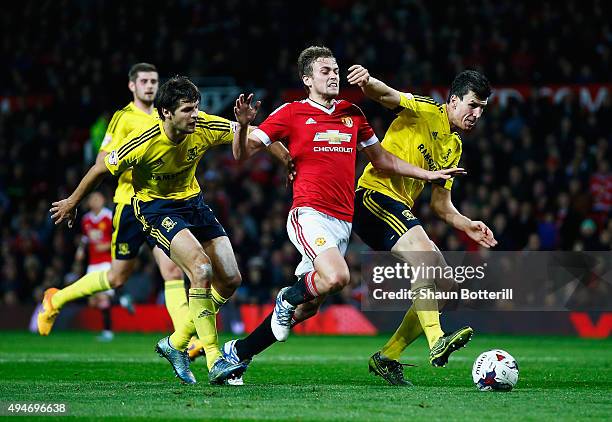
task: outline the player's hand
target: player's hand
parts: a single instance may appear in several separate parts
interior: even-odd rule
[[[287,187],[292,184],[295,180],[297,174],[295,165],[292,159],[288,161],[286,166],[287,170],[287,176],[286,185]]]
[[[367,69],[360,65],[353,65],[348,69],[349,73],[347,78],[349,83],[352,85],[357,85],[360,87],[366,86],[369,81],[370,76]]]
[[[64,220],[68,222],[68,227],[72,228],[76,219],[77,211],[76,204],[72,204],[71,200],[68,198],[53,203],[50,209],[51,217],[55,225],[61,224]]]
[[[467,174],[464,168],[451,168],[435,171],[428,171],[427,177],[427,181],[432,182],[442,180],[447,180],[454,177],[459,176],[463,176]]]
[[[245,94],[240,94],[235,103],[234,112],[236,118],[239,124],[243,126],[248,126],[255,118],[261,103],[259,100],[253,106],[252,102],[253,98],[253,94],[251,93],[245,98]]]
[[[481,221],[471,221],[465,232],[469,237],[475,241],[481,246],[488,248],[496,246],[498,242],[495,238],[491,230]]]

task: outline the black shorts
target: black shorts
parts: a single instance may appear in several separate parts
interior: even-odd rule
[[[170,245],[174,236],[184,228],[188,228],[201,243],[219,237],[227,235],[221,224],[217,220],[209,206],[205,204],[201,193],[193,197],[185,200],[169,200],[157,199],[145,202],[133,197],[132,202],[135,214],[147,236],[147,241],[150,245],[160,247],[170,258]]]
[[[368,246],[377,251],[390,251],[400,238],[404,234],[411,228],[422,223],[412,213],[408,206],[381,193],[370,189],[358,188],[355,195],[355,209],[353,221],[353,230]]]
[[[113,231],[111,243],[111,251],[113,259],[122,260],[129,260],[136,257],[141,246],[146,241],[146,235],[142,228],[141,223],[137,220],[132,206],[128,204],[115,204],[113,215]]]

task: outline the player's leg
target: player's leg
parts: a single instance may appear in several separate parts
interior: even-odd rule
[[[134,269],[135,262],[131,261],[120,261],[113,259],[110,269],[102,269],[89,272],[73,283],[62,289],[50,288],[45,291],[42,304],[42,311],[37,316],[39,334],[45,336],[49,334],[58,315],[63,306],[68,303],[101,292],[118,287],[124,284]]]
[[[435,366],[445,366],[451,353],[460,348],[465,346],[472,336],[473,330],[469,327],[465,327],[445,336],[440,324],[439,312],[444,303],[433,298],[433,294],[427,295],[428,292],[434,293],[443,281],[445,283],[449,280],[441,280],[422,278],[415,281],[412,287],[414,294],[413,304],[406,317],[413,312],[417,316],[422,329],[426,336],[430,349],[430,363]],[[421,226],[415,226],[402,236],[392,249],[393,253],[404,258],[408,261],[413,258],[415,252],[426,252],[418,254],[419,260],[432,267],[446,267],[446,262],[439,250],[429,238]],[[405,341],[407,346],[412,341],[417,329],[414,323],[400,326],[397,333],[404,337],[399,342]],[[411,319],[409,323],[415,321]]]
[[[360,187],[356,192],[355,199],[355,213],[353,221],[353,230],[368,246],[377,251],[390,251],[399,239],[409,231],[420,223],[412,214],[407,206],[377,192]],[[423,332],[416,312],[411,308],[405,316],[400,327],[380,351],[378,351],[371,356],[369,362],[369,370],[393,385],[408,386],[413,385],[404,378],[403,368],[399,361],[401,352]]]
[[[292,210],[288,217],[287,229],[290,240],[304,256],[295,274],[300,274],[297,281],[293,286],[282,289],[277,296],[271,321],[273,333],[278,341],[285,341],[289,334],[293,315],[297,306],[310,301],[319,296],[338,292],[350,282],[350,273],[340,248],[346,249],[350,235],[351,224],[317,211],[311,208],[301,207]]]
[[[209,379],[211,383],[221,383],[232,374],[241,375],[245,368],[240,364],[231,364],[222,357],[219,347],[216,326],[216,312],[221,301],[219,292],[213,293],[212,289],[213,273],[213,262],[193,234],[187,229],[183,229],[173,237],[170,247],[170,256],[188,276],[191,282],[191,287],[189,291],[189,311],[199,338],[202,342],[205,350],[209,372]],[[221,285],[228,289],[237,279],[239,284],[240,277],[236,273],[232,274],[232,266],[225,257],[219,257],[222,265],[227,267],[219,269],[221,276],[225,278]],[[220,289],[225,293],[226,289]]]
[[[167,310],[172,320],[175,331],[182,326],[185,321],[189,319],[189,311],[187,297],[185,289],[185,283],[182,270],[159,248],[156,245],[152,250],[153,255],[162,277],[164,281],[164,286],[165,302]]]
[[[112,297],[105,292],[99,292],[89,297],[89,305],[101,311],[102,317],[103,329],[100,335],[96,337],[99,341],[103,341],[105,342],[113,340],[114,336],[112,329],[111,309],[112,303]]]
[[[117,204],[113,213],[113,231],[111,243],[112,264],[110,270],[92,271],[70,285],[60,290],[54,288],[46,290],[43,299],[43,311],[38,316],[38,327],[40,335],[48,335],[59,312],[66,303],[103,291],[122,286],[133,272],[135,265],[134,259],[144,239],[141,228],[134,216],[132,206],[123,204]]]
[[[277,297],[274,311],[248,336],[244,339],[229,342],[224,345],[224,354],[228,359],[248,361],[278,340],[278,312],[289,312],[285,319],[285,325],[281,328],[287,336],[291,327],[300,322],[315,315],[328,293],[322,293],[316,290],[315,280],[324,279],[326,284],[322,289],[334,290],[349,283],[350,279],[347,265],[343,258],[350,237],[351,225],[308,208],[293,209],[288,216],[287,229],[289,237],[303,257],[296,270],[298,281],[290,288],[281,289]],[[284,298],[284,293],[291,289],[298,305],[293,305]],[[320,271],[323,277],[317,275]],[[273,328],[276,323],[276,333]]]

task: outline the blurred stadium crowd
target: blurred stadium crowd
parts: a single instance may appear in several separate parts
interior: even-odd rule
[[[505,0],[446,3],[422,1],[313,1],[296,11],[282,1],[229,0],[224,2],[175,1],[165,3],[96,1],[22,2],[22,8],[1,15],[3,65],[0,69],[0,199],[1,243],[0,303],[38,303],[44,288],[63,285],[79,277],[82,270],[73,266],[78,231],[52,225],[48,211],[51,202],[70,194],[90,164],[89,139],[100,134],[113,111],[130,101],[126,73],[132,63],[143,61],[155,63],[162,79],[178,72],[192,77],[231,76],[242,89],[264,88],[267,92],[258,122],[282,102],[281,91],[300,87],[294,62],[303,47],[322,43],[333,49],[344,74],[350,64],[359,63],[369,68],[371,73],[399,89],[423,94],[428,86],[447,86],[457,71],[470,66],[484,71],[494,86],[520,83],[535,87],[545,84],[605,83],[610,81],[612,38],[610,5],[602,1],[534,2]],[[455,183],[452,196],[459,210],[471,218],[484,220],[494,231],[501,250],[611,250],[612,174],[610,170],[612,115],[610,96],[594,112],[580,107],[576,97],[568,96],[559,105],[533,95],[528,102],[510,102],[507,108],[490,106],[475,133],[465,137],[462,163],[469,175]],[[269,303],[277,287],[293,283],[293,271],[298,257],[286,234],[285,223],[291,195],[285,186],[284,171],[265,154],[241,165],[233,161],[230,148],[219,148],[204,157],[198,174],[207,200],[228,231],[242,269],[244,285],[236,294],[239,302]],[[426,191],[413,210],[442,250],[473,250],[476,246],[430,214]],[[140,301],[155,300],[161,281],[147,251],[143,251],[145,263],[127,286]],[[333,300],[351,303],[359,296],[359,252],[366,248],[356,239],[348,253],[354,286]],[[364,102],[363,109],[381,139],[393,116],[378,105]],[[113,182],[109,177],[101,189],[112,199]],[[232,118],[229,107],[222,115]]]

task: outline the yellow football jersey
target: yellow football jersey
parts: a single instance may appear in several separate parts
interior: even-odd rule
[[[401,94],[398,110],[398,116],[389,127],[381,144],[383,148],[407,162],[424,169],[433,171],[457,166],[461,156],[462,148],[461,140],[457,133],[451,133],[445,105],[437,103],[430,97],[413,96],[412,98],[405,94]],[[412,208],[425,185],[424,181],[402,176],[383,174],[375,170],[370,162],[366,167],[358,182],[358,186],[377,191],[405,204]],[[444,182],[443,187],[450,190],[454,181],[450,179]]]
[[[153,110],[152,114],[148,114],[136,106],[134,102],[130,102],[127,106],[122,109],[115,112],[108,126],[101,148],[101,150],[109,153],[120,146],[122,142],[126,142],[129,134],[135,130],[153,124],[159,120],[157,109]],[[131,198],[134,194],[134,190],[132,186],[132,169],[127,169],[119,176],[118,183],[113,200],[116,203],[127,204],[131,204]]]
[[[224,144],[231,144],[235,131],[235,123],[221,117],[210,115],[200,111],[198,115],[195,132],[186,136],[184,140],[177,144],[171,141],[165,134],[162,120],[143,129],[137,130],[128,135],[128,140],[112,151],[105,157],[106,166],[113,175],[119,174],[132,166],[133,185],[136,197],[145,202],[157,199],[186,199],[198,194],[201,190],[195,176],[196,167],[204,153],[212,146]]]

